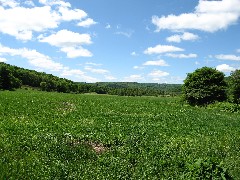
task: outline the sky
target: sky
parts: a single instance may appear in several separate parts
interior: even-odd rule
[[[233,71],[240,68],[240,0],[156,0],[123,0],[119,1],[109,0],[0,0],[0,61],[13,65],[50,74],[78,82],[128,82],[151,83],[171,83],[175,84],[182,83],[188,74],[197,69],[206,66],[216,68],[227,76]]]

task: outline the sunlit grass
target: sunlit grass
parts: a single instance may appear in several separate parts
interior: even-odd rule
[[[193,179],[201,176],[205,178],[214,171],[230,175],[236,179],[240,179],[240,113],[230,113],[208,109],[192,107],[179,103],[179,98],[141,97],[126,97],[95,95],[79,95],[41,92],[35,91],[23,91],[11,92],[5,91],[0,93],[0,179],[111,179]]]

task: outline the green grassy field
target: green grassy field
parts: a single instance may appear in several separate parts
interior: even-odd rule
[[[82,95],[51,93],[32,91],[21,91],[11,92],[5,91],[0,93],[0,179],[215,179],[230,179],[230,175],[234,179],[240,179],[240,114],[223,112],[216,109],[212,110],[203,108],[192,107],[179,103],[179,98],[141,97],[124,97],[101,95]]]

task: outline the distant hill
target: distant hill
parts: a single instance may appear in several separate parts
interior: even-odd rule
[[[98,82],[94,83],[74,82],[70,80],[64,78],[60,78],[51,74],[47,74],[43,72],[39,72],[14,66],[0,62],[0,89],[5,90],[12,90],[24,86],[28,86],[36,88],[43,91],[53,91],[67,93],[89,93],[94,92],[100,94],[108,94],[126,96],[149,96],[168,95],[172,95],[172,96],[181,94],[181,84],[168,84],[148,83],[126,82]]]

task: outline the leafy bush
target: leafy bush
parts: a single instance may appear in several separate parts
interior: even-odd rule
[[[226,92],[226,83],[224,80],[224,75],[222,72],[218,71],[215,69],[207,67],[203,67],[203,68],[198,69],[194,72],[188,74],[186,79],[184,81],[183,90],[183,94],[184,98],[189,104],[194,105],[204,105],[212,103],[216,101],[222,101],[226,100],[227,97]]]
[[[206,108],[211,109],[216,109],[220,111],[227,112],[240,112],[240,105],[228,102],[219,102],[212,104],[208,105],[208,107]]]
[[[198,159],[192,164],[188,164],[187,167],[187,173],[185,174],[185,178],[190,179],[194,178],[199,179],[232,179],[227,170],[224,166],[222,162],[218,163],[216,160],[212,159]]]
[[[236,103],[240,104],[240,70],[235,70],[235,71],[231,73],[231,75],[229,79],[229,83],[230,99],[235,103]]]

